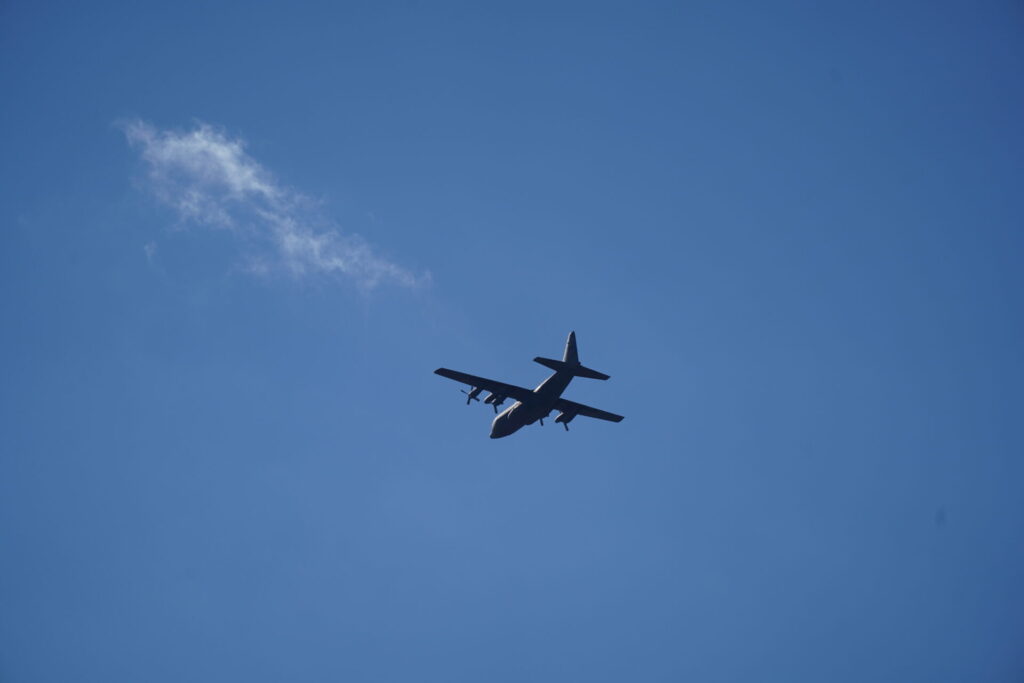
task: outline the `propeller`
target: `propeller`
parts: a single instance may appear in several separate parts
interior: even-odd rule
[[[482,390],[476,387],[472,387],[470,391],[460,390],[463,393],[467,395],[466,405],[470,405],[470,401],[474,400],[479,401],[478,395]]]

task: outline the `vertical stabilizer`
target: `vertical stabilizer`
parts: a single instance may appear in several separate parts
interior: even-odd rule
[[[578,354],[575,332],[571,331],[568,337],[563,357],[563,361],[568,364],[575,365],[580,365]]]

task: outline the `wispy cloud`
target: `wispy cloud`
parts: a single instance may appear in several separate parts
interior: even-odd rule
[[[295,276],[318,274],[337,274],[350,278],[363,289],[372,289],[383,282],[418,288],[427,281],[429,275],[418,275],[381,257],[360,237],[341,233],[332,227],[316,203],[304,195],[279,183],[271,173],[246,153],[244,141],[230,138],[217,128],[201,123],[189,131],[162,130],[140,120],[124,122],[121,127],[132,147],[138,150],[148,170],[147,178],[150,189],[159,200],[174,209],[183,221],[199,226],[232,230],[256,252],[249,255],[247,266],[252,272],[265,273],[284,270]]]

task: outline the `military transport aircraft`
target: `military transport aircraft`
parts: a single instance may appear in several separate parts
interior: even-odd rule
[[[435,369],[435,374],[469,385],[469,392],[463,391],[467,396],[467,405],[474,400],[479,400],[478,395],[485,390],[489,392],[483,403],[493,405],[495,413],[509,396],[517,402],[494,417],[490,434],[491,439],[510,435],[522,427],[544,419],[554,410],[560,411],[554,422],[562,424],[568,431],[568,423],[578,415],[616,422],[623,420],[622,416],[563,399],[561,395],[575,376],[601,380],[608,380],[609,376],[581,365],[578,356],[575,333],[570,331],[562,360],[538,357],[533,360],[556,371],[532,391],[528,389],[444,368]]]

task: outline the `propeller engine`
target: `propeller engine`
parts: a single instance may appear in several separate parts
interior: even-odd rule
[[[562,412],[555,418],[555,422],[563,424],[566,431],[568,431],[568,423],[576,417],[577,413],[571,412]]]
[[[507,397],[499,394],[492,393],[484,399],[484,403],[492,405],[496,414],[498,411],[498,407],[505,401]]]
[[[469,405],[471,400],[472,401],[474,400],[479,401],[478,395],[481,393],[482,389],[477,387],[472,387],[470,391],[460,390],[467,395],[467,399],[466,404]]]

